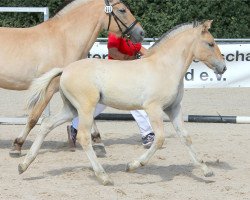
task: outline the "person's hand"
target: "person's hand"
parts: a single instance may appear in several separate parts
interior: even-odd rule
[[[136,56],[134,54],[133,56],[127,55],[124,54],[124,60],[135,60],[136,58]]]
[[[135,57],[137,58],[135,59],[140,59],[142,55],[140,55],[142,54],[138,52],[138,54],[137,52]]]

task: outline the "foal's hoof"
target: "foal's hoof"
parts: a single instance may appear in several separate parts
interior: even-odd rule
[[[207,170],[209,171],[204,172],[204,176],[206,177],[210,177],[214,175],[213,171],[211,170]]]
[[[18,158],[16,157],[21,157],[21,151],[20,150],[12,149],[11,151],[10,149],[9,156],[11,157]]]
[[[102,173],[100,174],[96,174],[97,177],[101,184],[105,186],[109,186],[110,184],[110,186],[114,185],[113,181],[106,173]]]
[[[140,162],[136,161],[132,161],[134,162],[131,162],[126,165],[126,169],[124,169],[128,172],[134,172],[138,167],[142,166]]]
[[[206,177],[210,177],[214,175],[213,171],[208,167],[206,166],[208,165],[202,164],[202,168],[204,176]]]
[[[19,164],[18,167],[19,174],[21,174],[26,171],[27,168],[26,168],[24,164]]]
[[[100,157],[105,157],[106,156],[106,152],[105,147],[103,143],[95,143],[92,145],[95,152],[96,156],[102,158]]]
[[[103,180],[102,184],[105,186],[113,186],[114,184],[114,182],[110,179],[108,180]]]

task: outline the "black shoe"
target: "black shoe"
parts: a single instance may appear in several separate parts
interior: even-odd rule
[[[149,134],[142,138],[142,143],[145,148],[150,148],[154,140],[155,134],[153,133],[149,133]]]
[[[77,130],[75,128],[74,129],[72,125],[68,125],[70,126],[67,126],[68,140],[70,149],[72,150],[70,151],[75,151],[76,146],[76,142]]]

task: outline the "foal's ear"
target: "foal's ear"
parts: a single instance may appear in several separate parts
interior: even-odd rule
[[[202,25],[202,33],[207,32],[211,27],[211,23],[212,25],[213,20],[206,20]]]

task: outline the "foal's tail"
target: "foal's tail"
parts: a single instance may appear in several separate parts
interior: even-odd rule
[[[41,77],[34,79],[29,89],[30,90],[30,94],[27,101],[27,107],[28,109],[32,109],[35,105],[44,100],[45,95],[49,85],[54,78],[60,76],[61,76],[62,72],[63,72],[63,68],[55,68],[42,75]]]

